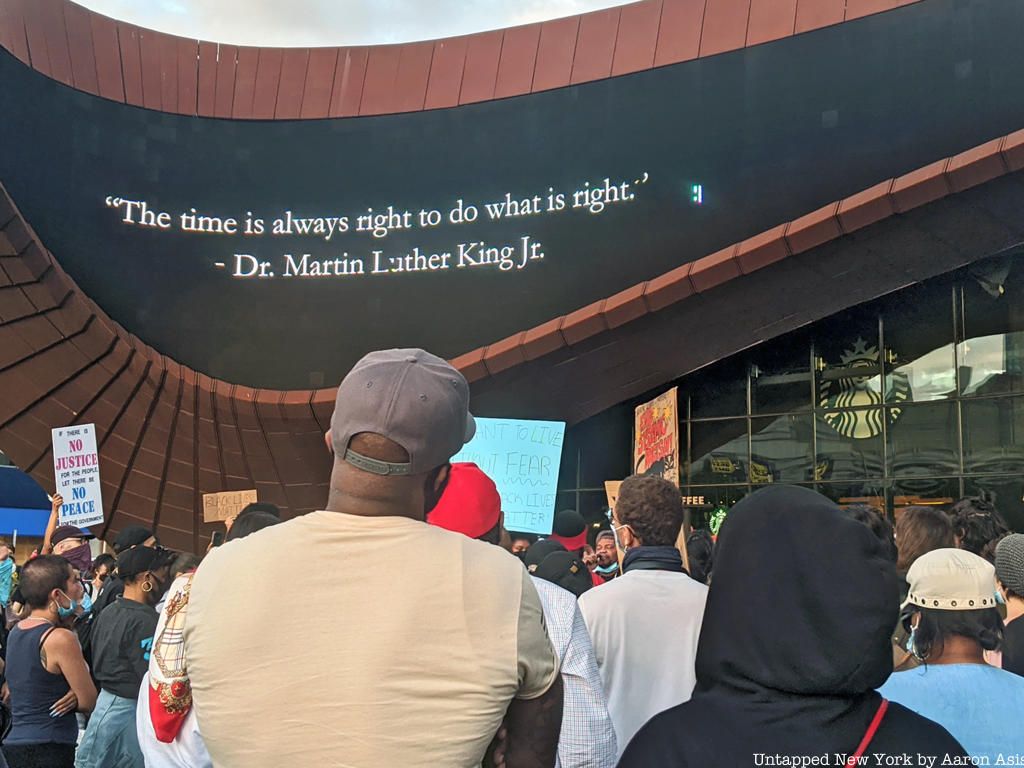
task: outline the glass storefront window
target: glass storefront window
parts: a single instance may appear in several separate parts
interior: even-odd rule
[[[921,285],[906,289],[883,313],[884,363],[886,371],[884,392],[886,401],[892,403],[932,401],[956,396],[956,376],[954,352],[954,324],[953,319],[954,293],[952,284],[940,282],[937,286]]]
[[[883,448],[882,440],[884,411],[880,408],[829,411],[819,414],[816,420],[817,455],[815,461],[815,480],[840,480],[869,477],[882,477],[884,473]]]
[[[889,420],[887,433],[889,473],[895,476],[940,476],[960,473],[959,441],[956,402],[951,402],[938,403],[887,408]]]
[[[880,509],[885,509],[885,496],[884,485],[881,480],[866,480],[868,481],[841,483],[817,483],[816,490],[829,498],[837,504],[844,507],[855,504],[863,504]]]
[[[964,457],[964,470],[966,474],[1024,473],[1024,397],[992,398],[963,401],[962,406]]]
[[[602,490],[598,491],[599,490],[577,490],[560,491],[556,493],[556,500],[555,513],[565,509],[576,509],[595,530],[602,526],[607,527],[607,494]],[[595,527],[593,523],[599,523]]]
[[[567,430],[564,437],[558,478],[557,489],[584,487],[579,481],[579,440],[574,430]]]
[[[961,393],[965,396],[1000,394],[1024,391],[1024,258],[1001,257],[976,263],[967,270],[962,282],[963,312],[963,341],[957,346]]]
[[[999,394],[1022,390],[1022,372],[1019,364],[1014,364],[1014,360],[1024,357],[1024,333],[1011,333],[1007,334],[997,334],[972,338],[960,344],[958,352],[961,363],[961,387],[964,396]]]
[[[758,350],[754,353],[750,369],[751,404],[753,413],[785,413],[808,410],[812,404],[811,349],[809,336],[805,333],[796,333],[782,341],[768,345],[764,350]]]
[[[1016,530],[1024,529],[1024,321],[1024,252],[989,259],[821,321],[678,380],[683,496],[704,496],[704,518],[769,483],[808,484],[841,504],[865,503],[895,513],[911,505],[949,506],[965,494],[994,493],[997,506]],[[603,494],[595,492],[609,473],[628,474],[632,443],[619,427],[607,429],[596,424],[575,426],[567,441],[561,480],[581,486],[571,497],[596,508],[603,505]],[[632,429],[632,410],[614,416]],[[575,451],[581,452],[581,471],[576,472]],[[608,439],[625,448],[607,448]]]
[[[590,541],[596,536],[596,532],[607,525],[608,518],[607,513],[608,508],[606,492],[587,492],[579,493],[579,505],[577,509],[590,526],[588,533]]]
[[[891,490],[892,507],[894,516],[898,516],[905,507],[912,506],[936,506],[947,508],[960,498],[960,483],[958,478],[905,478],[894,481]]]
[[[950,344],[931,351],[913,360],[902,362],[902,358],[896,356],[894,366],[886,375],[885,393],[887,402],[896,403],[905,401],[920,402],[943,399],[953,396],[956,390],[956,376],[954,368],[954,346]]]
[[[718,511],[724,510],[726,514],[733,505],[750,493],[750,488],[746,485],[737,485],[733,486],[687,486],[683,488],[683,494],[688,497],[698,497],[703,499],[703,505],[690,505],[691,525],[697,528],[708,528],[713,515]]]
[[[965,478],[964,483],[964,496],[972,496],[987,495],[992,498],[995,505],[1002,514],[1010,527],[1017,532],[1024,532],[1024,479],[1019,475],[1005,477],[998,476]]]
[[[580,450],[579,475],[579,486],[583,488],[602,488],[605,480],[620,479],[632,474],[633,404],[622,404],[579,424],[573,431],[572,450]]]
[[[688,377],[685,382],[686,386],[680,389],[680,415],[685,415],[683,404],[684,395],[689,397],[689,418],[696,419],[735,416],[744,416],[747,412],[747,366],[745,361],[737,359],[721,362]]]
[[[746,482],[748,462],[748,430],[746,418],[694,422],[690,423],[690,450],[689,475],[690,483],[719,484]]]
[[[749,479],[752,484],[764,484],[776,482],[797,483],[813,480],[813,457],[814,423],[811,414],[801,415],[787,415],[775,417],[757,417],[751,419],[751,456],[749,470]]]
[[[822,323],[815,336],[816,406],[821,409],[854,408],[879,405],[883,402],[882,385],[882,371],[877,312],[857,310],[847,312]]]
[[[556,494],[555,512],[565,509],[577,509],[578,498],[585,492],[578,492],[574,490],[567,490],[565,491],[558,491]]]

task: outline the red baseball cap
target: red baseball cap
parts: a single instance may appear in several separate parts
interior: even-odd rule
[[[499,523],[501,511],[501,500],[494,482],[474,463],[452,463],[448,481],[440,500],[428,517],[427,523],[477,539],[490,531]]]
[[[585,520],[580,513],[573,509],[560,510],[555,516],[553,523],[553,531],[549,538],[559,542],[570,552],[575,552],[585,547],[587,543],[587,529]]]

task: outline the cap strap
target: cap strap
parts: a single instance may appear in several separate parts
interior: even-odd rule
[[[344,458],[346,462],[359,469],[381,476],[398,475],[411,475],[411,463],[390,463],[368,457],[347,448]]]

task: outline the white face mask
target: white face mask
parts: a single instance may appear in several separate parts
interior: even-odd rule
[[[623,545],[620,540],[618,534],[619,529],[628,527],[628,525],[626,524],[615,526],[614,523],[610,526],[615,539],[616,547],[624,553],[628,551],[628,547]]]

